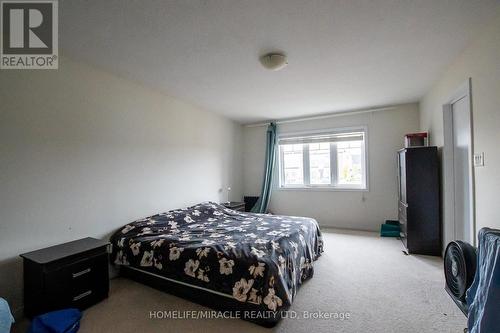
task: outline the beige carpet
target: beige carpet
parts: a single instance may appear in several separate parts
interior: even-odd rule
[[[315,264],[315,276],[302,286],[291,309],[301,317],[304,311],[319,311],[351,314],[348,320],[328,319],[284,319],[274,329],[266,329],[251,323],[236,319],[184,320],[160,319],[149,319],[149,311],[180,310],[202,310],[206,308],[120,277],[111,281],[110,298],[84,312],[80,333],[93,332],[218,332],[357,332],[463,332],[466,320],[443,290],[442,260],[434,257],[420,256],[406,256],[402,254],[400,242],[395,239],[377,237],[375,233],[325,230],[325,253]],[[15,327],[14,332],[25,332],[28,324],[26,320]]]

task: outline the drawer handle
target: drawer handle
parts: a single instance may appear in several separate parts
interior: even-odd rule
[[[89,290],[85,292],[84,292],[81,294],[74,297],[73,296],[73,301],[77,301],[92,294],[92,292],[93,291]]]
[[[80,276],[91,272],[91,268],[88,268],[86,269],[76,273],[72,273],[72,277],[75,278],[79,277]]]

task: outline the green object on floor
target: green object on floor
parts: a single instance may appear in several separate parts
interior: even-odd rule
[[[381,228],[380,233],[381,237],[399,237],[400,235],[400,227],[401,226],[390,223],[385,223],[381,225]]]
[[[400,236],[400,232],[398,231],[381,231],[381,237],[398,237]]]
[[[400,227],[399,225],[383,224],[381,226],[381,230],[388,231],[400,231]]]

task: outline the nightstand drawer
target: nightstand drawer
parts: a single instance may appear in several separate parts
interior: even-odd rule
[[[55,289],[62,289],[66,292],[73,290],[79,290],[92,285],[98,282],[102,282],[108,275],[107,268],[107,253],[102,254],[94,257],[81,259],[72,263],[69,263],[56,269],[47,271],[45,274],[45,285],[47,290],[52,291]]]
[[[104,286],[109,286],[107,282],[109,278],[108,273],[108,262],[107,253],[93,258],[83,260],[69,266],[66,270],[71,287],[73,295],[76,296],[90,289],[97,289],[102,290]]]
[[[74,294],[71,298],[71,306],[80,309],[85,309],[92,305],[97,303],[107,297],[108,295],[107,291],[102,290],[102,288],[97,287],[95,288],[91,288],[83,290],[81,292]]]

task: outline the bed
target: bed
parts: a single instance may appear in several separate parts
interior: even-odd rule
[[[120,273],[127,277],[218,310],[230,311],[235,317],[252,321],[265,326],[274,326],[290,306],[301,284],[313,276],[313,262],[323,253],[323,244],[319,227],[316,221],[310,218],[237,212],[212,202],[206,202],[184,209],[174,210],[145,218],[126,225],[111,236],[112,249],[111,261],[120,267]]]

